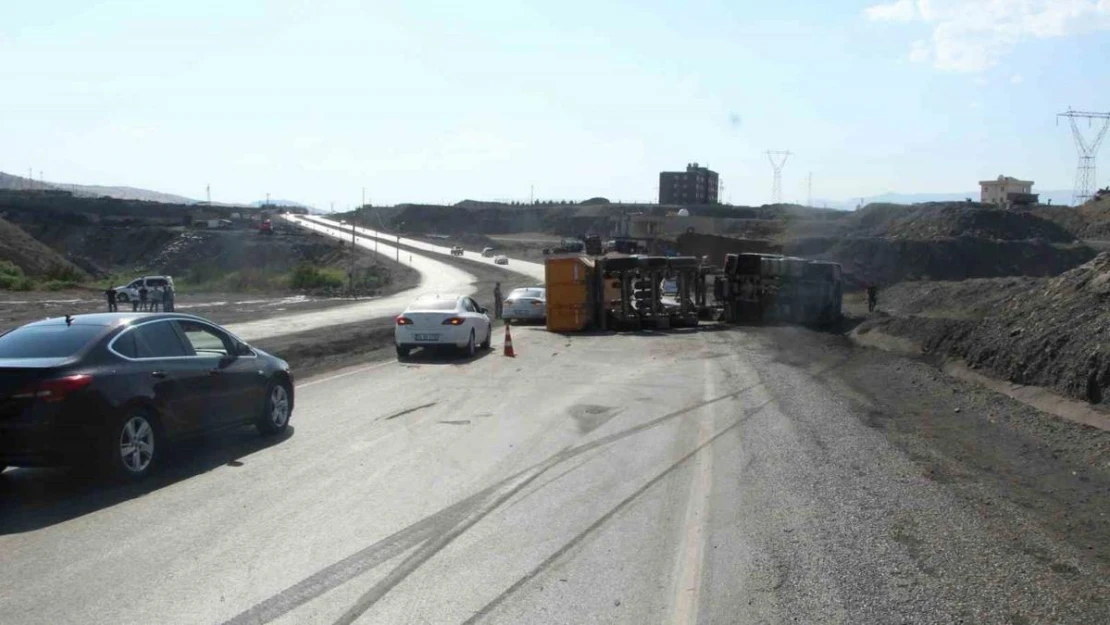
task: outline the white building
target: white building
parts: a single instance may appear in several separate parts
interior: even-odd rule
[[[1034,181],[1027,181],[1001,175],[995,180],[980,181],[981,191],[981,204],[993,204],[1007,209],[1014,204],[1023,204],[1036,203],[1036,196],[1030,198]]]

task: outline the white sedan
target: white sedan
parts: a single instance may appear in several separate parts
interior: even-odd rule
[[[498,265],[508,265],[509,261],[508,257],[504,255],[497,255],[494,259],[494,263]]]
[[[479,348],[490,349],[492,326],[486,310],[468,296],[435,294],[421,296],[411,303],[403,313],[396,317],[395,342],[398,359],[406,359],[413,348],[420,347],[449,347],[462,349],[468,357],[474,356]]]
[[[525,288],[518,288],[511,291],[503,303],[502,317],[507,320],[546,320],[546,287],[527,287]]]

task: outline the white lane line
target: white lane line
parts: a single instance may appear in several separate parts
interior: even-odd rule
[[[667,622],[678,625],[693,625],[697,623],[698,617],[712,481],[713,461],[713,445],[705,445],[713,435],[715,405],[705,406],[707,414],[697,421],[698,431],[696,447],[704,446],[694,459],[695,464],[683,524],[682,540],[677,553],[677,565],[671,617]],[[715,361],[704,360],[704,399],[716,397],[716,386],[712,368]]]

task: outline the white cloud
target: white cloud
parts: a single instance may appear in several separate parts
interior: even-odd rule
[[[1024,82],[1024,77],[1020,74],[1014,74],[1010,79],[1010,83],[1016,85],[1020,84]]]
[[[874,21],[895,21],[904,22],[913,20],[915,16],[914,0],[897,0],[887,4],[881,4],[872,6],[865,9],[864,13],[867,18]]]
[[[929,41],[916,41],[911,46],[910,59],[916,62],[930,62],[937,69],[962,72],[980,72],[994,66],[1020,43],[1030,40],[1063,37],[1095,31],[1110,30],[1110,0],[915,0],[897,0],[890,3],[871,6],[864,10],[864,16],[871,21],[917,22],[931,27],[932,33]]]

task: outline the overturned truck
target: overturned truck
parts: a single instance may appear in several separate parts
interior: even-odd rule
[[[596,256],[576,255],[546,259],[547,328],[552,331],[578,331],[587,329],[616,330],[660,329],[698,324],[699,302],[704,303],[707,296],[706,281],[698,259],[690,257],[633,256]]]
[[[842,267],[836,263],[768,254],[727,254],[723,271],[714,277],[713,294],[721,308],[721,320],[734,323],[781,322],[803,324],[824,324],[836,322],[841,316],[843,293]]]

